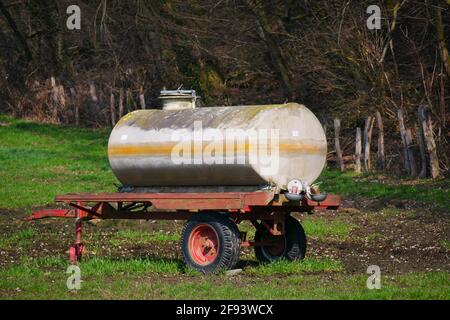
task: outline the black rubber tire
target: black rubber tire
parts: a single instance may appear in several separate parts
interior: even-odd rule
[[[232,269],[239,262],[240,248],[240,234],[237,225],[228,217],[224,214],[218,213],[200,213],[194,215],[185,225],[182,232],[181,243],[180,243],[182,255],[187,266],[195,269],[204,274],[209,274],[218,272],[222,270]],[[192,258],[189,248],[189,237],[194,228],[200,224],[207,224],[213,228],[217,234],[219,245],[219,251],[215,260],[209,264],[204,266],[196,263]]]
[[[285,249],[282,255],[276,256],[271,255],[266,248],[268,247],[259,246],[255,246],[255,254],[258,261],[266,263],[282,259],[288,260],[289,261],[300,260],[304,259],[306,253],[307,243],[305,232],[298,220],[290,216],[286,218],[285,229],[285,235],[279,237],[284,237],[285,243]],[[259,242],[265,237],[275,237],[270,235],[268,230],[264,229],[265,230],[257,230],[255,234],[255,242]]]

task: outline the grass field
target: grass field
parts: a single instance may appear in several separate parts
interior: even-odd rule
[[[81,299],[115,299],[316,299],[450,299],[449,273],[450,269],[450,183],[449,179],[416,181],[401,177],[390,177],[377,174],[356,175],[350,172],[342,173],[332,170],[325,171],[320,179],[322,190],[339,193],[344,197],[343,208],[338,212],[325,212],[312,215],[295,215],[300,219],[309,239],[307,258],[301,262],[282,261],[271,264],[258,264],[251,249],[243,249],[239,267],[244,271],[232,276],[224,273],[212,276],[202,276],[184,266],[179,252],[178,241],[183,223],[173,221],[157,222],[103,221],[95,225],[86,224],[84,237],[87,251],[81,264],[82,286],[80,291],[69,291],[66,286],[67,249],[73,238],[73,223],[69,220],[48,220],[29,223],[22,219],[34,209],[52,206],[55,193],[115,191],[117,182],[109,167],[106,152],[109,131],[40,124],[0,116],[0,299]],[[372,264],[379,265],[382,271],[382,287],[379,291],[366,289],[366,268]],[[251,231],[250,225],[244,223],[240,229]]]

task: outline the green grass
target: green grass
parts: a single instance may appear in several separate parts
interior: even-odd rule
[[[343,266],[341,262],[329,259],[322,259],[308,258],[300,262],[278,261],[271,263],[266,264],[262,264],[256,267],[252,268],[248,268],[245,272],[248,274],[264,276],[268,276],[280,274],[298,274],[306,272],[324,272],[343,271]]]
[[[450,241],[445,240],[441,242],[442,247],[448,250],[450,250]]]
[[[112,245],[131,244],[145,244],[150,241],[161,242],[171,242],[178,241],[180,237],[179,233],[172,232],[156,231],[151,233],[143,231],[128,229],[117,231],[113,236],[110,241]]]
[[[381,234],[382,233],[378,233],[374,232],[376,233],[372,233],[367,236],[367,240],[370,241],[377,241],[381,240],[385,238],[385,235]]]
[[[116,245],[132,243],[133,244],[143,244],[147,243],[150,239],[150,235],[146,232],[127,229],[123,230],[120,230],[116,232],[110,240],[111,244]]]
[[[0,122],[7,125],[0,126],[0,207],[7,208],[20,208],[53,204],[53,199],[56,194],[71,192],[86,192],[113,191],[116,180],[110,169],[107,158],[107,145],[109,130],[84,129],[66,126],[59,126],[47,124],[40,124],[0,116]]]
[[[376,179],[376,173],[366,173],[361,175],[350,171],[342,173],[337,170],[329,170],[324,170],[319,180],[321,189],[327,192],[333,193],[337,193],[344,196],[356,195],[369,198],[397,199],[406,200],[414,200],[432,203],[442,208],[450,209],[450,182],[448,178],[435,181],[428,179],[417,180],[416,183],[411,183],[411,179],[398,177],[393,181],[380,181],[383,179]]]
[[[127,275],[132,275],[136,276],[144,274],[159,274],[174,275],[184,273],[185,268],[183,263],[179,260],[155,259],[143,259],[139,258],[131,259],[123,259],[101,258],[94,257],[80,262],[79,266],[85,276],[107,276],[116,274]],[[53,271],[59,269],[65,270],[69,266],[67,260],[61,257],[48,257],[46,258],[22,258],[20,265],[10,267],[0,273],[3,276],[13,275],[16,276],[26,275],[27,273],[36,274],[45,273],[48,271]]]
[[[248,221],[244,221],[239,224],[239,230],[242,232],[246,232],[247,236],[247,239],[254,239],[256,230],[252,224]]]
[[[339,271],[339,264],[329,261],[304,261],[310,267],[294,267],[302,264],[279,262],[271,267],[264,265],[257,267],[259,272],[247,274],[247,269],[239,275],[232,277],[222,275],[205,276],[187,272],[178,261],[145,260],[137,259],[126,260],[90,259],[80,264],[82,285],[78,292],[69,291],[66,286],[67,276],[66,272],[68,265],[64,260],[58,258],[36,259],[26,259],[19,265],[0,270],[0,299],[113,299],[268,299],[450,299],[449,274],[444,272],[417,273],[382,277],[380,290],[370,290],[366,288],[367,275],[350,275],[339,272],[328,273],[326,277],[320,274],[309,274],[304,272],[327,268],[331,271]]]
[[[349,233],[356,227],[350,224],[339,220],[335,220],[328,222],[323,220],[315,219],[314,220],[310,219],[311,220],[304,219],[302,222],[302,226],[304,227],[306,234],[310,237],[317,239],[325,239],[336,238],[343,239],[349,236]]]
[[[155,232],[151,234],[151,240],[159,242],[178,242],[180,239],[180,234],[173,232],[166,232],[158,231],[160,232]]]
[[[34,229],[30,228],[25,228],[27,229],[20,230],[10,236],[0,235],[0,249],[7,249],[13,247],[29,247],[32,243],[36,236],[36,232]]]
[[[83,273],[87,276],[97,276],[127,274],[135,275],[154,274],[175,275],[183,272],[184,266],[181,261],[175,260],[153,259],[155,260],[143,259],[117,260],[99,258],[93,258],[79,264]]]
[[[403,275],[382,279],[382,287],[378,290],[370,290],[366,288],[366,275],[347,275],[337,274],[328,278],[313,275],[305,276],[292,276],[280,279],[274,279],[260,278],[247,283],[241,280],[237,283],[225,280],[218,284],[216,279],[204,279],[197,284],[190,281],[182,281],[163,291],[169,298],[180,299],[199,299],[199,297],[207,297],[211,299],[222,299],[226,297],[230,299],[450,299],[450,288],[448,284],[448,274],[441,272],[423,274]]]

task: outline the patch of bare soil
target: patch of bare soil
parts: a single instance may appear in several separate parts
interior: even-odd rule
[[[348,206],[348,202],[344,204],[337,216],[345,222],[352,223],[356,227],[350,232],[349,236],[338,240],[321,240],[309,239],[309,254],[320,257],[330,257],[342,261],[347,273],[365,273],[369,265],[378,265],[383,272],[391,274],[405,273],[412,271],[445,271],[450,272],[450,251],[448,247],[450,240],[450,214],[423,207],[416,207],[416,203],[406,203],[402,201],[402,206],[391,203],[383,203],[372,201],[367,201],[361,210]],[[314,215],[313,219],[333,219],[337,217],[325,212]]]
[[[395,209],[414,210],[427,212],[440,213],[450,215],[449,211],[442,208],[434,206],[430,201],[429,203],[420,201],[410,200],[393,199],[377,198],[367,198],[355,196],[355,197],[343,199],[341,208],[345,211],[350,211],[354,209],[366,212],[376,211],[386,209],[386,208]]]

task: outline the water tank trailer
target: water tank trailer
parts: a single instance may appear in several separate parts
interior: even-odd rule
[[[112,129],[108,145],[108,156],[111,169],[122,184],[116,193],[93,193],[57,195],[54,201],[68,205],[69,209],[48,209],[35,212],[27,220],[35,220],[50,217],[75,218],[75,241],[70,248],[70,261],[75,264],[81,259],[84,247],[81,237],[83,221],[100,219],[187,220],[179,244],[186,265],[207,274],[235,267],[238,261],[241,247],[253,246],[258,261],[269,262],[280,259],[295,260],[304,259],[306,251],[306,235],[299,221],[290,215],[294,212],[312,212],[317,209],[339,209],[340,197],[332,194],[320,194],[312,185],[319,176],[326,163],[327,143],[322,126],[313,113],[304,106],[296,103],[269,105],[235,106],[196,108],[197,97],[194,90],[161,91],[162,108],[129,112]],[[256,229],[254,239],[247,239],[247,233],[239,231],[238,224],[245,220],[250,221]]]

